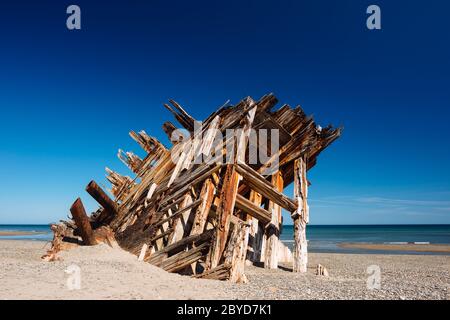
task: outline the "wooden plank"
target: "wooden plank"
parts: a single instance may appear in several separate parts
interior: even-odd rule
[[[202,201],[196,211],[193,224],[191,231],[191,235],[199,234],[203,232],[205,227],[210,209],[213,202],[216,189],[214,183],[212,182],[212,178],[208,178],[204,183],[199,197]]]
[[[179,141],[174,141],[172,135],[173,133],[176,129],[175,125],[171,122],[170,121],[166,121],[165,123],[164,121],[163,127],[162,125],[163,130],[166,134],[170,142],[171,141],[172,143],[176,143]]]
[[[248,251],[248,255],[247,259],[252,263],[260,262],[261,260],[262,241],[265,234],[265,226],[270,220],[263,224],[259,219],[252,216],[247,217],[247,221],[251,223],[249,233]],[[252,190],[249,197],[249,201],[253,203],[255,207],[261,208],[262,196],[258,193]],[[263,209],[268,215],[271,219],[271,214],[267,210]]]
[[[85,245],[93,245],[97,244],[93,232],[90,222],[82,202],[79,197],[71,206],[70,211],[74,220],[78,230]]]
[[[211,249],[208,257],[207,266],[208,269],[215,268],[219,263],[226,244],[230,225],[230,220],[234,210],[240,178],[235,165],[228,165],[223,179],[223,183],[220,198],[220,203],[217,209],[217,222],[216,233],[214,239],[214,243]],[[243,120],[243,128],[238,140],[238,144],[235,159],[235,161],[245,161],[245,154],[252,125],[257,110],[257,106],[251,98],[247,98],[245,102],[248,108],[248,112]]]
[[[201,234],[186,237],[177,242],[167,246],[161,250],[155,253],[151,256],[146,256],[143,260],[153,264],[161,258],[168,254],[175,254],[178,252],[182,251],[189,246],[193,245],[198,246],[203,243],[211,240],[213,234],[213,230],[208,230]]]
[[[307,202],[307,191],[306,168],[306,163],[303,158],[294,161],[294,197],[297,197],[298,208],[296,212],[293,216],[294,224],[294,239],[293,262],[293,272],[307,272],[307,259],[308,261],[307,252],[306,225],[309,214],[309,210]]]
[[[201,202],[201,199],[197,199],[194,203],[193,197],[191,192],[187,192],[185,196],[183,201],[180,205],[180,210],[172,216],[171,215],[170,219],[174,219],[173,222],[173,227],[174,231],[169,237],[168,244],[174,243],[182,239],[187,231],[188,227],[187,227],[190,215],[193,207],[197,205]]]
[[[227,240],[229,229],[231,216],[233,213],[236,200],[237,190],[239,182],[239,176],[234,169],[234,165],[227,165],[223,179],[223,183],[220,195],[220,201],[218,205],[216,213],[217,217],[217,225],[214,239],[214,243],[208,258],[207,267],[209,269],[215,268],[219,263]]]
[[[143,245],[140,252],[138,259],[138,261],[143,261],[146,253],[148,249],[148,245],[147,244],[143,244]]]
[[[173,219],[178,218],[182,214],[188,211],[189,211],[199,205],[202,200],[203,199],[198,199],[194,201],[192,201],[192,197],[190,195],[186,195],[186,196],[179,208],[179,210],[174,213],[166,218],[159,220],[155,223],[154,222],[153,227],[157,228],[161,226],[165,223]]]
[[[190,250],[180,252],[166,259],[156,266],[158,266],[169,272],[176,272],[184,269],[200,259],[204,257],[209,247],[210,243],[204,243],[199,246],[194,248],[188,249]]]
[[[219,170],[222,166],[222,164],[213,164],[209,165],[200,167],[193,172],[188,173],[178,178],[170,189],[168,188],[160,190],[156,190],[155,194],[159,194],[165,191],[169,191],[168,196],[163,199],[160,204],[165,205],[172,201],[177,199],[182,196],[192,187],[203,181]]]
[[[93,179],[87,186],[86,190],[104,209],[97,219],[98,224],[105,223],[110,221],[117,215],[118,209],[117,205],[102,189]]]
[[[236,197],[236,207],[246,213],[255,218],[265,225],[266,224],[272,221],[272,214],[268,211],[262,208],[256,204],[242,196],[243,195],[238,194]]]
[[[247,250],[247,246],[249,233],[249,224],[243,221],[234,225],[233,231],[228,242],[227,248],[224,254],[225,258],[225,265],[230,265],[230,281],[236,283],[246,283],[247,279],[244,273],[245,263]]]
[[[244,181],[250,188],[256,191],[266,198],[284,208],[290,212],[294,212],[297,208],[297,204],[291,199],[280,192],[276,190],[274,185],[266,180],[260,174],[244,163],[238,163],[236,167],[236,171],[243,177]]]
[[[120,161],[126,165],[130,170],[136,174],[138,174],[140,171],[143,164],[143,160],[132,152],[124,152],[123,150],[119,149],[117,155]]]
[[[269,209],[272,213],[272,220],[266,228],[266,241],[265,256],[264,267],[267,269],[278,269],[278,256],[279,240],[281,220],[281,206],[271,201],[269,203]],[[277,171],[272,177],[272,183],[275,187],[277,191],[282,192],[284,187],[282,175],[281,171]]]
[[[194,277],[197,278],[207,279],[218,280],[228,280],[230,275],[230,266],[223,264],[220,265],[212,269],[204,271],[202,274],[195,275]]]

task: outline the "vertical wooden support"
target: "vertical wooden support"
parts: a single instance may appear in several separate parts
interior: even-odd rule
[[[96,241],[91,227],[90,222],[85,210],[82,202],[79,197],[73,204],[70,209],[71,214],[80,233],[84,244],[89,245],[95,245]]]
[[[306,225],[309,221],[309,207],[307,201],[308,186],[306,176],[306,161],[302,158],[301,158],[294,161],[294,196],[297,201],[298,207],[292,216],[294,221],[294,241],[293,264],[293,272],[307,272],[307,250],[306,229]]]
[[[214,268],[218,265],[226,244],[229,230],[231,215],[233,214],[236,198],[237,190],[239,182],[239,175],[235,170],[233,165],[227,165],[220,194],[220,201],[217,210],[217,223],[214,241],[209,254],[208,268]]]
[[[245,265],[246,261],[248,257],[248,252],[250,237],[251,229],[254,223],[257,227],[252,229],[257,232],[258,224],[258,220],[254,218],[247,214],[246,218],[246,222],[239,227],[242,229],[242,234],[239,239],[237,245],[238,254],[236,255],[236,259],[230,271],[230,280],[233,282],[246,282],[247,280],[244,273]],[[260,207],[262,196],[256,192],[252,190],[250,194],[249,200]],[[255,247],[254,242],[255,238],[253,235],[251,246]],[[250,258],[252,259],[254,251],[253,251]]]
[[[272,213],[272,220],[266,228],[266,237],[267,241],[266,243],[265,254],[264,267],[268,269],[278,269],[278,255],[279,241],[281,218],[281,207],[271,201],[269,204],[269,209]],[[284,187],[283,177],[281,171],[277,171],[272,177],[272,183],[276,189],[278,191],[282,192]]]
[[[211,178],[207,178],[204,183],[199,196],[202,201],[196,211],[192,228],[190,234],[191,235],[199,234],[203,232],[205,227],[210,209],[214,199],[215,189],[214,183],[213,183]]]
[[[173,226],[174,230],[170,236],[169,237],[168,245],[172,244],[180,240],[184,237],[186,225],[188,224],[189,217],[191,213],[192,209],[189,209],[184,211],[179,218],[176,218]],[[179,209],[182,209],[192,204],[193,202],[193,198],[190,190],[184,197],[183,201],[180,205]]]
[[[248,223],[244,222],[239,222],[235,224],[228,243],[227,248],[224,253],[225,259],[225,265],[230,266],[230,276],[229,280],[234,283],[244,283],[248,281],[244,273],[246,252],[247,251],[246,244],[248,240],[249,231],[249,227]]]
[[[256,113],[257,106],[251,98],[247,98],[246,102],[249,106],[249,110],[242,122],[244,127],[237,138],[237,147],[234,165],[227,164],[220,195],[220,204],[217,209],[217,225],[215,234],[213,244],[208,255],[207,268],[210,269],[217,267],[224,251],[228,236],[231,217],[233,213],[240,179],[240,175],[235,171],[235,164],[240,162],[244,162],[247,148],[248,140]]]
[[[263,226],[259,223],[258,219],[255,218],[248,215],[248,219],[247,220],[250,224],[249,232],[249,236],[248,251],[249,251],[248,260],[251,262],[260,262],[262,239],[264,232]],[[251,190],[249,200],[259,207],[262,202],[262,197],[259,193],[255,192],[257,191]]]
[[[160,237],[160,238],[156,240],[152,248],[156,251],[159,250],[161,250],[164,246],[165,237]],[[164,233],[165,234],[168,230],[170,228],[169,221],[163,223],[157,232],[156,235],[160,235]],[[169,208],[167,212],[164,216],[165,218],[170,217],[173,213],[171,209]]]

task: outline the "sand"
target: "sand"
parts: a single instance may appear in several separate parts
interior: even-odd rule
[[[399,251],[422,252],[437,252],[450,253],[450,245],[440,244],[380,244],[358,243],[343,243],[338,245],[343,248],[359,249],[372,250],[380,250]]]
[[[36,241],[2,240],[0,244],[0,299],[448,299],[450,295],[450,256],[416,255],[311,254],[307,274],[297,274],[290,272],[289,265],[274,271],[252,266],[245,269],[250,283],[238,284],[209,280],[200,280],[168,273],[147,263],[137,261],[136,257],[118,248],[113,249],[104,244],[93,247],[81,247],[61,253],[62,261],[52,262],[42,262],[39,257],[45,252],[45,243]],[[64,271],[71,265],[79,265],[81,272],[81,290],[68,290],[67,281],[70,276]],[[370,264],[381,267],[381,289],[367,289],[367,268]],[[330,273],[329,277],[315,276],[315,267],[318,262],[324,265]]]

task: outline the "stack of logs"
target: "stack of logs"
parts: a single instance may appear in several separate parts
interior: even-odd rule
[[[210,115],[201,125],[174,100],[164,105],[184,129],[178,129],[169,121],[162,125],[172,144],[170,149],[143,131],[137,133],[132,131],[130,135],[148,154],[142,159],[133,153],[120,150],[118,156],[132,171],[134,177],[123,176],[107,168],[107,178],[111,183],[112,200],[93,180],[85,189],[102,206],[88,218],[80,198],[70,208],[73,219],[53,226],[54,236],[52,248],[44,258],[53,260],[66,243],[73,242],[90,246],[103,241],[116,242],[124,249],[138,256],[140,260],[153,264],[167,271],[191,275],[198,278],[230,280],[234,282],[246,281],[244,270],[246,263],[262,264],[267,268],[277,268],[279,262],[292,262],[294,272],[306,272],[307,258],[306,225],[309,219],[307,170],[313,167],[320,152],[341,135],[341,130],[330,127],[322,128],[314,123],[312,117],[307,117],[300,106],[293,108],[286,104],[275,111],[271,111],[278,102],[273,94],[267,94],[257,101],[247,97],[234,106],[226,105]],[[293,253],[280,242],[283,209],[290,213],[294,223],[294,248]],[[278,139],[279,149],[255,150],[250,141],[258,141],[257,146],[262,149],[261,141],[267,138],[264,132],[272,132],[268,139]],[[252,153],[264,151],[267,161],[250,161]],[[283,194],[283,188],[294,182],[293,199]],[[202,157],[208,156],[210,161],[195,161]],[[226,147],[231,140],[233,148]]]

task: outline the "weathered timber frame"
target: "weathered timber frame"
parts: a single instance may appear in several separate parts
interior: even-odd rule
[[[269,268],[277,268],[280,263],[291,263],[294,272],[307,272],[307,260],[306,226],[309,220],[307,171],[315,165],[317,157],[326,147],[340,136],[341,130],[330,127],[322,128],[314,123],[312,117],[307,117],[301,108],[284,105],[276,111],[271,111],[278,101],[273,94],[267,94],[257,101],[247,97],[234,106],[226,105],[216,111],[203,121],[200,132],[196,130],[196,120],[179,104],[172,100],[164,106],[172,113],[179,124],[191,134],[186,138],[174,137],[176,126],[168,121],[163,124],[163,129],[173,145],[169,148],[143,131],[137,132],[131,131],[130,135],[148,155],[141,159],[132,152],[119,150],[118,157],[131,170],[132,176],[123,176],[107,168],[107,178],[111,185],[112,198],[93,180],[85,189],[100,205],[100,209],[88,218],[79,199],[74,203],[71,210],[74,221],[62,222],[60,227],[53,227],[56,233],[52,255],[61,247],[61,241],[81,241],[88,246],[100,242],[97,230],[107,230],[122,248],[138,256],[140,261],[151,263],[168,271],[189,274],[197,278],[228,279],[234,282],[247,282],[244,270],[246,264],[251,263]],[[278,129],[281,147],[270,154],[269,162],[253,164],[248,163],[250,149],[248,140],[262,137],[252,135],[252,129]],[[234,150],[223,150],[232,161],[225,163],[218,157],[211,163],[196,162],[197,157],[208,157],[218,151],[214,143],[217,131],[223,133],[224,141],[235,140]],[[282,208],[290,213],[294,224],[294,244],[293,253],[279,240],[282,229]],[[291,199],[283,193],[284,188],[294,182],[294,195]],[[263,175],[268,167],[275,162],[279,163],[277,171],[268,176]],[[228,129],[238,129],[238,134],[230,138],[225,134]]]

